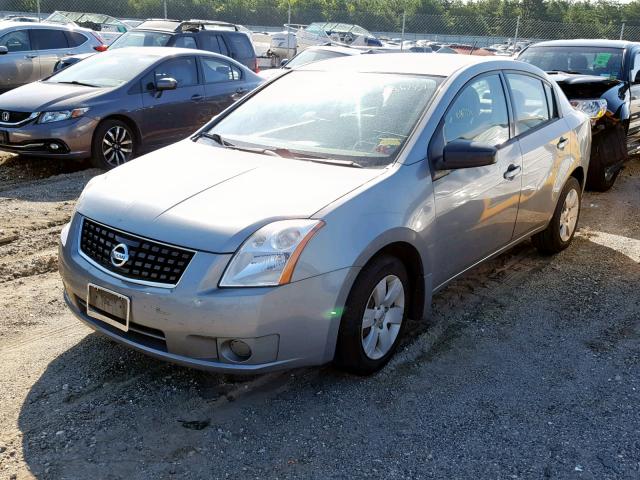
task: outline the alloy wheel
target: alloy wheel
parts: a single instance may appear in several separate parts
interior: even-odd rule
[[[578,192],[574,189],[570,189],[565,198],[561,214],[560,215],[560,227],[559,231],[560,237],[563,242],[567,242],[573,234],[577,223],[579,211],[579,197]]]
[[[405,300],[404,286],[399,278],[394,275],[388,275],[377,284],[370,296],[362,320],[362,346],[367,357],[374,360],[380,359],[390,351],[399,333],[404,316]]]
[[[131,133],[124,126],[116,125],[107,130],[102,141],[102,151],[105,161],[111,166],[116,167],[130,160],[133,153],[133,141]]]

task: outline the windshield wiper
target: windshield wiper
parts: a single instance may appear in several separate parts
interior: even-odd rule
[[[198,137],[203,137],[214,141],[223,147],[246,152],[263,154],[273,156],[281,156],[275,151],[270,149],[255,147],[244,147],[236,145],[226,140],[216,133],[211,134],[206,132],[201,132]]]
[[[248,152],[280,157],[297,159],[305,161],[358,168],[364,168],[363,165],[353,161],[333,159],[304,153],[295,152],[285,148],[246,147],[236,145],[224,139],[220,134],[203,132],[198,137],[203,137],[214,141],[223,147]]]
[[[97,88],[100,86],[83,82],[75,81],[58,81],[54,83],[67,84],[71,84],[75,85],[91,87]]]
[[[570,70],[551,70],[546,72],[547,73],[560,73],[571,74],[586,75],[588,74],[583,74],[582,72]]]

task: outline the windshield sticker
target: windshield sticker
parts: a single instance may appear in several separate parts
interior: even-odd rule
[[[381,153],[386,155],[390,155],[395,152],[395,151],[400,145],[401,141],[397,138],[380,138],[377,146],[375,149],[376,152]]]
[[[594,59],[594,66],[596,67],[605,68],[608,64],[609,61],[613,54],[611,53],[603,52],[599,52],[601,53],[597,53]]]

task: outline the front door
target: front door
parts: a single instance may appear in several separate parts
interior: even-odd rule
[[[640,52],[636,52],[631,58],[633,67],[630,72],[630,76],[629,80],[630,84],[630,114],[629,135],[636,137],[640,136]]]
[[[195,57],[179,57],[162,63],[143,79],[143,104],[144,112],[142,124],[143,142],[150,147],[164,146],[182,139],[194,132],[207,121],[204,87],[198,78],[197,64]],[[155,88],[155,81],[161,78],[171,78],[177,81],[177,89],[158,92]]]
[[[503,78],[496,72],[472,79],[461,91],[445,116],[438,133],[440,149],[449,142],[459,139],[469,140],[498,147],[497,162],[490,166],[455,169],[447,172],[436,172],[433,183],[436,215],[436,234],[434,242],[434,285],[438,287],[453,277],[506,245],[511,241],[517,216],[521,184],[520,172],[522,167],[519,144],[510,136],[510,125]],[[430,158],[436,158],[440,153],[430,148]]]
[[[0,46],[4,46],[8,49],[8,53],[0,55],[0,92],[28,83],[38,80],[40,77],[40,62],[38,57],[38,53],[32,46],[28,30],[26,29],[17,29],[0,36]]]

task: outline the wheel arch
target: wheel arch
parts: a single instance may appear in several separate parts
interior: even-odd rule
[[[582,189],[584,190],[586,177],[585,179],[585,172],[583,167],[581,166],[577,166],[572,172],[570,176],[571,177],[573,177],[577,179]]]
[[[137,143],[136,147],[140,149],[142,141],[142,134],[139,127],[135,121],[130,117],[126,115],[122,114],[112,114],[101,119],[100,121],[94,130],[92,137],[92,145],[95,140],[95,135],[97,131],[99,126],[105,122],[111,120],[116,120],[121,121],[127,125],[133,132]]]

